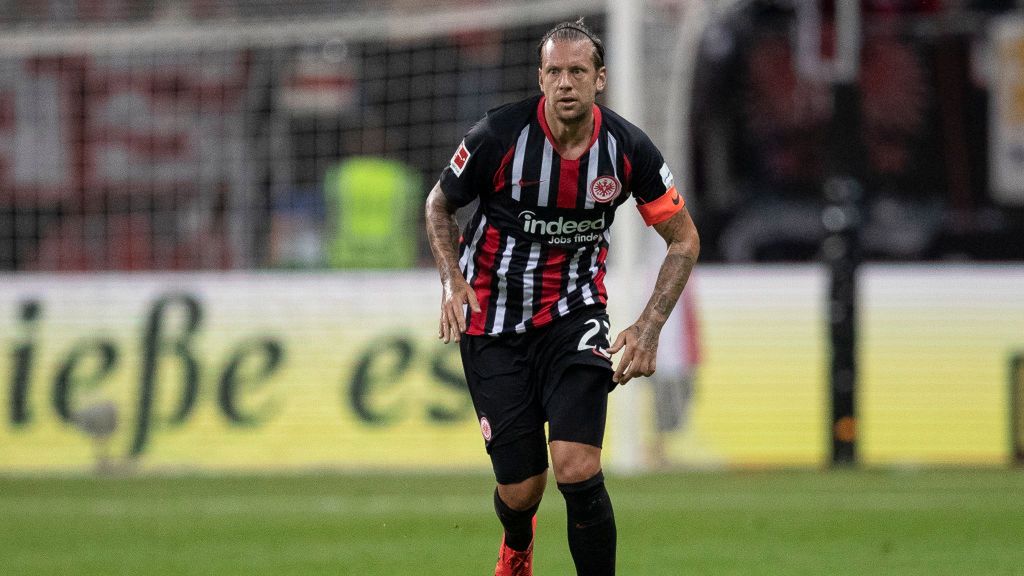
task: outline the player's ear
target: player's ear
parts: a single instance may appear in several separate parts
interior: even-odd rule
[[[597,75],[596,86],[596,94],[602,94],[606,88],[607,80],[607,76],[606,67],[602,66],[598,71]]]
[[[537,78],[538,80],[538,86],[541,90],[543,93],[543,72],[542,70],[539,66],[537,70],[538,74]]]

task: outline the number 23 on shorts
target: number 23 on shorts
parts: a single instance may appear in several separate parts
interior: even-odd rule
[[[583,351],[588,349],[592,350],[594,354],[610,360],[612,356],[600,344],[608,342],[608,333],[610,330],[610,325],[608,321],[591,318],[584,323],[591,326],[582,336],[578,345],[578,350]],[[596,339],[595,336],[601,336]]]

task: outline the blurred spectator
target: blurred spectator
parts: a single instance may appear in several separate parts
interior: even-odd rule
[[[730,261],[806,260],[814,258],[826,233],[821,221],[830,123],[833,117],[831,87],[826,79],[805,78],[797,71],[794,36],[795,12],[763,1],[711,29],[704,39],[697,87],[697,149],[702,160],[698,172],[705,195],[698,202],[709,258]],[[874,0],[865,2],[865,31],[859,75],[861,136],[866,151],[864,183],[868,200],[861,239],[867,258],[904,260],[936,258],[956,251],[950,244],[950,213],[979,209],[984,202],[985,135],[984,99],[972,98],[969,84],[970,64],[954,31],[923,34],[908,18],[934,18],[943,6],[938,2],[907,2]],[[826,3],[821,28],[822,57],[832,57],[834,37],[830,3]]]
[[[754,38],[746,59],[745,111],[750,146],[757,151],[756,179],[751,183],[753,196],[723,233],[722,243],[726,260],[737,261],[779,258],[793,250],[812,255],[826,234],[820,215],[824,205],[821,189],[827,170],[828,131],[832,116],[830,84],[799,78],[791,43],[787,35],[768,33]],[[864,238],[866,251],[897,258],[916,258],[924,254],[938,234],[942,221],[941,197],[935,194],[935,186],[926,185],[927,175],[917,171],[924,159],[915,157],[926,137],[925,116],[932,97],[919,56],[912,47],[896,38],[882,36],[864,44],[860,76],[862,132],[866,150],[871,200]],[[833,38],[832,26],[823,26],[823,37]]]
[[[338,268],[407,268],[415,264],[417,252],[417,236],[414,232],[420,204],[421,181],[412,170],[401,162],[371,157],[355,157],[346,160],[328,172],[325,185],[329,217],[327,246],[329,265]]]

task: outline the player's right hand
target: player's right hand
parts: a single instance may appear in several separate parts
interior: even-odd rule
[[[474,313],[480,313],[481,309],[473,288],[460,276],[442,284],[442,296],[440,320],[438,337],[446,344],[453,340],[457,342],[461,341],[461,334],[465,332],[467,328],[465,309],[467,304]]]

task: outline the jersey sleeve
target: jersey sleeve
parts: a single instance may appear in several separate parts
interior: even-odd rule
[[[448,165],[443,169],[440,179],[441,188],[448,200],[457,207],[465,206],[478,197],[483,190],[487,190],[491,184],[493,173],[497,165],[494,158],[500,145],[492,135],[486,116],[470,130],[458,146]]]
[[[661,153],[645,134],[637,140],[633,155],[635,163],[631,180],[631,191],[637,203],[637,207],[646,224],[649,226],[666,221],[685,206],[685,201],[675,187],[673,176]]]

